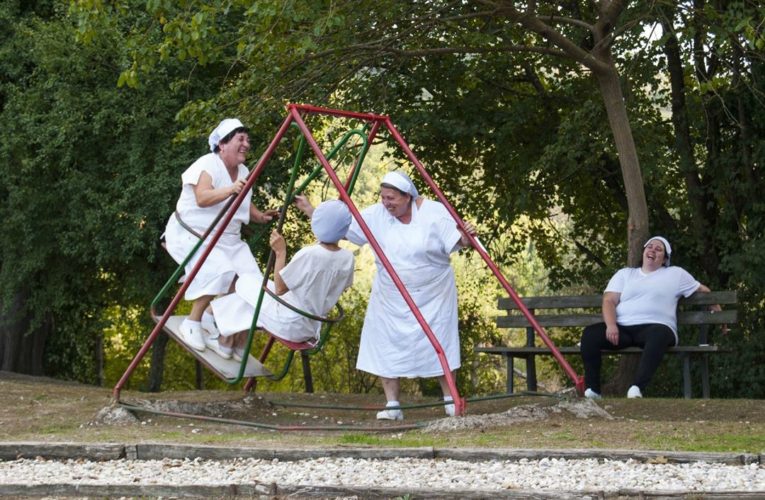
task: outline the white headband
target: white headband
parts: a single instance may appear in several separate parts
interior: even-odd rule
[[[230,118],[222,120],[209,136],[208,143],[211,151],[214,152],[220,141],[237,128],[244,128],[244,126],[239,119],[232,119]]]
[[[644,245],[644,249],[652,240],[657,240],[661,242],[664,246],[665,250],[666,258],[665,262],[662,264],[666,267],[669,267],[670,263],[670,259],[672,251],[671,246],[667,239],[661,236],[654,236],[649,238]]]
[[[393,171],[385,174],[381,182],[383,184],[387,184],[395,187],[401,191],[412,196],[414,198],[418,198],[418,192],[408,175],[400,171]]]

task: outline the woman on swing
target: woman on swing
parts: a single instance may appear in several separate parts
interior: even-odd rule
[[[296,206],[311,217],[311,228],[318,242],[299,250],[286,264],[286,243],[282,235],[275,231],[271,234],[270,245],[275,255],[274,280],[268,282],[268,287],[287,303],[316,316],[325,316],[334,306],[344,290],[351,286],[353,281],[354,261],[353,253],[338,246],[338,241],[343,238],[351,223],[351,215],[345,203],[339,200],[324,201],[314,210],[304,196],[296,196]],[[213,300],[210,307],[215,322],[203,318],[203,325],[210,335],[206,340],[206,345],[225,359],[232,358],[241,360],[263,282],[263,275],[259,272],[250,272],[240,276],[235,285],[235,292]],[[256,325],[273,335],[292,342],[305,342],[317,340],[322,326],[319,321],[306,317],[275,300],[269,294],[264,294]]]
[[[248,132],[239,119],[223,119],[208,137],[210,152],[198,159],[182,173],[182,190],[174,212],[169,218],[164,235],[167,251],[176,262],[182,263],[223,208],[230,197],[239,194],[244,187],[249,170],[243,164],[250,149]],[[180,332],[184,342],[199,352],[206,349],[201,323],[203,313],[211,300],[217,295],[230,292],[237,275],[259,270],[258,265],[247,244],[241,237],[241,226],[250,222],[265,224],[271,221],[279,213],[274,210],[260,211],[251,203],[252,191],[249,192],[185,293],[185,300],[193,301],[191,312],[181,325]],[[186,275],[192,271],[209,244],[209,236],[185,267]]]

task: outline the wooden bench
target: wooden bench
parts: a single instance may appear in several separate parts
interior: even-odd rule
[[[697,293],[688,298],[681,299],[678,306],[678,326],[693,325],[698,327],[697,342],[693,345],[683,345],[682,334],[679,346],[671,347],[668,352],[680,355],[683,363],[683,393],[685,398],[692,398],[690,368],[691,356],[701,357],[702,398],[709,399],[709,378],[708,355],[727,351],[710,343],[709,332],[711,325],[733,325],[737,319],[737,293],[733,291],[717,291],[709,293]],[[522,298],[524,304],[543,328],[558,327],[574,327],[582,329],[586,326],[602,321],[601,313],[602,295],[586,295],[582,296],[546,296]],[[502,355],[507,359],[507,393],[513,393],[514,358],[526,359],[527,390],[537,391],[537,382],[535,358],[539,356],[551,355],[551,351],[546,346],[538,347],[543,341],[537,339],[536,333],[519,310],[517,305],[511,298],[499,298],[498,309],[507,311],[509,315],[496,317],[496,325],[500,328],[526,328],[526,345],[521,347],[503,346],[480,346],[475,348],[475,352]],[[632,347],[616,351],[604,350],[604,355],[620,355],[640,353],[643,349]],[[556,346],[562,355],[580,355],[578,346]],[[712,313],[707,307],[714,304],[721,304],[723,311]],[[557,314],[548,314],[546,310],[557,310]]]

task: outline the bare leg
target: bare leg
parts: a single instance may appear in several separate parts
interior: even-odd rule
[[[198,298],[193,301],[191,311],[188,317],[189,320],[194,321],[201,321],[202,315],[205,310],[214,297],[213,295],[207,295]]]
[[[243,348],[247,340],[248,332],[242,331],[244,332],[239,332],[232,335],[226,336],[221,335],[219,338],[219,343],[224,346],[229,347],[241,347]]]
[[[387,401],[399,401],[400,387],[400,382],[399,378],[392,378],[380,377],[382,385]]]
[[[444,397],[452,397],[451,391],[447,382],[445,375],[437,377],[442,390]],[[453,380],[456,382],[456,370],[451,372]]]

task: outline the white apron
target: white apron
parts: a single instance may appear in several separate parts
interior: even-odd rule
[[[442,347],[450,370],[457,370],[461,364],[458,332],[457,295],[454,275],[448,259],[449,252],[456,241],[451,229],[444,231],[444,223],[456,227],[455,222],[436,222],[441,212],[435,212],[438,217],[432,217],[434,208],[441,211],[442,207],[422,206],[419,215],[414,205],[412,222],[406,224],[388,220],[389,228],[377,226],[373,233]],[[378,262],[378,270],[375,277],[362,331],[357,368],[376,375],[390,378],[407,377],[431,377],[444,375],[444,370],[433,346],[385,269]],[[454,229],[457,241],[460,234]]]

